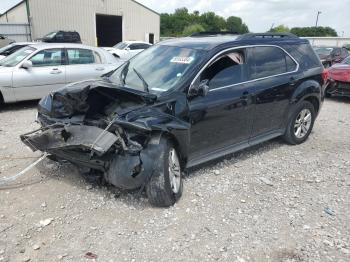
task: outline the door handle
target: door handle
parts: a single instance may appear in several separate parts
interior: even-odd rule
[[[59,74],[63,72],[57,68],[53,68],[51,72],[49,73],[52,74]]]
[[[95,71],[102,71],[106,68],[101,67],[99,67],[95,69],[97,70]]]
[[[241,94],[243,95],[239,98],[242,100],[247,101],[249,98],[249,92],[247,91],[245,91]]]
[[[294,77],[290,77],[289,82],[290,85],[293,86],[297,83],[298,80]]]

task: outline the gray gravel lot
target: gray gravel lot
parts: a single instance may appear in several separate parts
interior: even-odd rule
[[[98,187],[85,181],[78,173],[75,167],[69,164],[59,165],[49,160],[45,160],[15,183],[0,188],[0,261],[93,261],[93,255],[97,255],[96,261],[245,261],[350,261],[350,99],[332,99],[325,102],[308,142],[298,146],[290,146],[277,139],[190,171],[184,182],[185,191],[182,199],[173,208],[161,209],[151,207],[143,195],[139,198],[136,193],[120,192],[113,188]],[[36,159],[41,154],[33,153],[20,142],[19,135],[36,128],[35,117],[35,101],[6,106],[0,110],[0,177],[15,174]],[[94,253],[88,258],[84,256],[88,252]]]

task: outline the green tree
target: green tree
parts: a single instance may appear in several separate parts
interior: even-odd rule
[[[206,31],[211,31],[215,32],[216,31],[221,31],[225,29],[226,27],[226,22],[224,18],[215,14],[214,12],[206,12],[201,15],[200,18],[201,25],[203,26]]]
[[[169,36],[176,37],[184,35],[188,35],[195,32],[206,31],[225,31],[223,30],[234,31],[240,33],[245,33],[249,31],[247,25],[243,23],[241,18],[237,17],[229,17],[226,21],[222,16],[217,15],[213,12],[207,12],[202,14],[198,11],[193,11],[191,14],[186,7],[176,9],[173,14],[164,13],[160,15],[160,26],[161,36]]]
[[[202,32],[205,31],[204,27],[202,25],[198,24],[192,24],[194,25],[190,25],[184,28],[182,35],[185,36],[189,36],[194,33],[198,32]]]
[[[280,25],[279,25],[270,29],[269,32],[275,32],[279,33],[290,32],[290,29],[286,26],[282,24]]]
[[[248,26],[244,23],[243,23],[241,17],[231,16],[226,19],[226,29],[231,32],[236,32],[240,34],[248,33],[249,31]]]
[[[332,37],[336,37],[338,36],[336,31],[333,28],[329,27],[295,27],[290,30],[290,32],[298,36],[303,37],[325,37],[329,36]]]

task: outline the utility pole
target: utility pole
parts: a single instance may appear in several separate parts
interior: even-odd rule
[[[319,11],[317,12],[316,25],[315,24],[316,28],[318,25],[319,15],[323,12]]]

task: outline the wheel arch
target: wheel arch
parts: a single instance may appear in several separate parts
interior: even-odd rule
[[[317,115],[320,110],[323,99],[322,101],[322,86],[317,81],[313,80],[308,80],[299,85],[298,87],[294,92],[290,101],[290,108],[287,115],[285,124],[287,124],[294,111],[298,104],[302,101],[307,101],[311,103],[314,107]]]
[[[187,162],[188,156],[188,149],[189,141],[188,137],[183,135],[176,132],[170,132],[164,131],[162,132],[153,132],[152,134],[152,138],[157,137],[157,139],[165,138],[166,139],[170,140],[173,144],[179,156],[182,168],[185,168]]]

